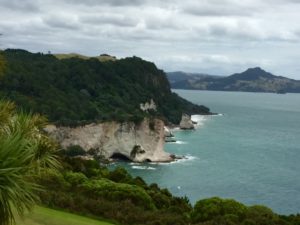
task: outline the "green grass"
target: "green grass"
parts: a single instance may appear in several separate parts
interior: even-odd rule
[[[74,58],[78,58],[86,60],[92,58],[97,58],[100,62],[111,61],[115,61],[116,59],[115,57],[107,55],[93,56],[92,57],[86,56],[80,54],[74,53],[70,53],[68,54],[54,54],[55,57],[61,60],[62,59]]]
[[[24,218],[22,219],[18,217],[16,220],[16,225],[114,225],[111,223],[97,220],[88,218],[70,213],[60,211],[42,207],[38,206],[36,206],[32,212],[26,214]]]

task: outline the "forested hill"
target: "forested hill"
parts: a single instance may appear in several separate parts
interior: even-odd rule
[[[190,113],[209,114],[209,109],[203,106],[198,106],[191,103],[171,92],[169,83],[164,72],[160,70],[152,63],[137,57],[133,57],[117,60],[110,60],[102,62],[95,58],[73,58],[59,59],[50,54],[33,53],[23,50],[8,49],[4,51],[0,52],[4,66],[4,72],[0,79],[0,95],[16,102],[19,107],[36,112],[47,115],[50,121],[65,125],[76,125],[98,121],[108,121],[112,120],[123,121],[139,121],[145,116],[149,115],[158,116],[173,123],[178,123],[182,113]],[[157,112],[152,111],[145,113],[140,108],[141,103],[149,102],[152,98],[157,106]]]
[[[215,76],[210,76],[208,75],[200,77],[201,76],[186,76],[190,74],[184,73],[167,73],[173,89],[184,89],[207,90],[230,91],[262,92],[267,92],[284,93],[288,92],[293,93],[300,93],[300,80],[295,80],[280,76],[276,76],[258,67],[254,68],[250,68],[245,71],[241,73],[236,73],[230,76],[225,77]]]

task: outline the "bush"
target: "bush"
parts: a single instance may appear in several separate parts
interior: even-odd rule
[[[87,177],[82,173],[66,172],[64,176],[66,181],[72,185],[72,186],[76,186],[83,183],[83,182],[87,181]]]
[[[279,217],[275,214],[274,214],[272,210],[264,206],[256,205],[254,206],[248,207],[247,213],[246,216],[248,220],[248,224],[251,220],[253,223],[258,225],[279,224]]]
[[[115,170],[111,171],[108,178],[111,180],[115,182],[124,183],[130,183],[130,182],[132,179],[131,175],[127,172],[127,170],[121,167],[117,167]]]
[[[241,221],[245,216],[246,210],[247,212],[247,207],[240,203],[230,199],[222,199],[217,197],[213,197],[215,198],[206,199],[198,201],[195,205],[191,217],[192,215],[192,221],[195,223],[199,222],[203,222],[215,219],[218,217],[222,217],[226,215],[231,215],[231,218],[237,218]]]
[[[116,183],[107,179],[98,179],[96,180],[91,180],[87,181],[80,186],[81,190],[83,190],[84,194],[92,198],[104,197],[110,200],[117,201],[130,200],[136,205],[142,207],[146,209],[154,209],[155,207],[153,202],[151,198],[144,189],[134,185],[125,184],[121,183]]]

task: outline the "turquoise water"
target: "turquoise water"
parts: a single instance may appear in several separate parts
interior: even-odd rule
[[[283,214],[300,213],[300,94],[278,94],[256,93],[224,92],[175,90],[179,95],[197,104],[203,104],[211,108],[211,111],[224,114],[221,116],[211,116],[201,117],[198,128],[194,131],[176,131],[175,135],[178,142],[164,145],[167,151],[180,155],[187,155],[188,159],[168,164],[146,164],[142,165],[130,164],[125,165],[132,175],[143,177],[149,183],[155,182],[161,186],[170,189],[173,194],[180,196],[187,195],[193,204],[200,199],[215,196],[227,198],[233,198],[248,205],[262,204],[272,208],[275,212]]]

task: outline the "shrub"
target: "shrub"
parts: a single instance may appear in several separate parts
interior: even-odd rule
[[[220,217],[227,215],[231,215],[240,220],[244,218],[247,208],[242,204],[234,200],[228,199],[222,199],[217,197],[213,197],[215,198],[206,199],[198,201],[195,205],[191,217],[192,215],[192,221],[195,223],[199,222],[203,222],[215,219],[215,218]]]
[[[87,178],[84,174],[76,172],[66,172],[64,176],[66,181],[72,185],[72,186],[76,186],[80,184],[81,184],[87,180]]]
[[[125,184],[121,183],[116,183],[107,179],[98,179],[96,180],[90,180],[83,183],[80,187],[86,195],[92,198],[103,197],[107,198],[107,199],[115,201],[130,200],[136,205],[142,207],[146,209],[154,209],[155,207],[151,198],[144,189],[134,185]]]
[[[117,168],[109,173],[109,177],[108,178],[113,181],[116,182],[123,183],[127,183],[131,181],[132,179],[131,175],[127,172],[127,170],[121,167],[117,167]]]

